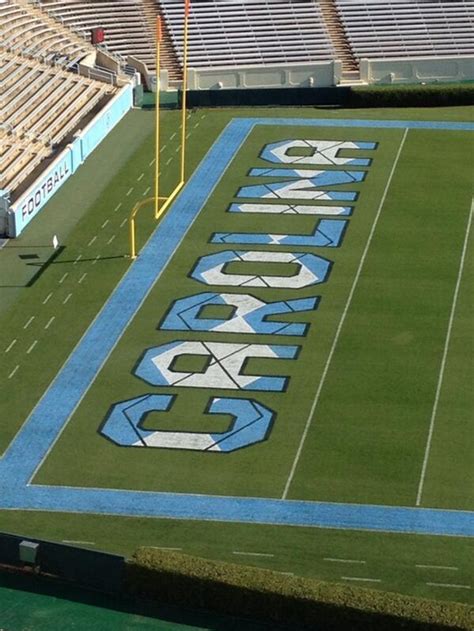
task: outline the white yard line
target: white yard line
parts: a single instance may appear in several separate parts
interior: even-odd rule
[[[342,581],[343,580],[353,581],[372,582],[381,582],[381,579],[359,577],[341,576]]]
[[[183,549],[180,547],[173,547],[155,546],[147,546],[147,547],[155,549],[171,551],[180,551]]]
[[[35,340],[30,346],[26,352],[26,354],[30,354],[37,344],[38,342],[38,340]]]
[[[415,566],[416,568],[425,569],[435,569],[452,571],[456,571],[460,568],[453,566],[442,566],[436,565],[420,564],[416,564]]]
[[[431,586],[441,587],[454,588],[467,589],[471,589],[471,585],[457,584],[442,583],[432,582],[427,582],[426,585]]]
[[[416,500],[416,506],[419,506],[421,502],[427,467],[429,459],[432,440],[435,422],[444,375],[452,328],[463,270],[474,209],[474,197],[471,204],[465,235],[456,283],[453,298],[441,364],[436,391],[434,403],[432,411],[422,467],[418,488]]]
[[[43,328],[47,330],[55,319],[55,316],[52,316],[49,320],[47,324],[45,325],[46,326]]]
[[[89,545],[96,545],[95,542],[86,541],[72,540],[62,540],[62,543],[70,544]]]
[[[28,320],[23,327],[23,329],[27,329],[32,322],[35,318],[35,316],[31,316]]]
[[[53,294],[53,292],[50,292],[47,297],[43,300],[42,304],[44,305],[49,301]]]
[[[233,551],[232,554],[237,555],[247,556],[262,557],[272,557],[276,556],[274,554],[266,553],[247,552],[243,551]]]
[[[286,499],[291,484],[300,458],[307,435],[309,431],[312,419],[318,403],[339,337],[353,298],[354,293],[364,265],[386,197],[402,151],[408,132],[408,127],[405,130],[393,164],[380,202],[375,216],[369,236],[360,260],[359,265],[342,314],[336,332],[323,372],[317,391],[315,395],[297,451],[282,495],[282,499]]]
[[[15,375],[18,370],[20,366],[21,365],[17,365],[11,372],[8,376],[8,379],[10,379]]]
[[[78,281],[78,284],[81,284],[86,277],[87,276],[87,272],[84,272]]]
[[[63,301],[63,304],[66,304],[72,296],[72,292],[70,293],[69,293]]]
[[[97,237],[98,236],[96,236],[92,237],[92,238],[88,244],[88,246],[90,246],[96,241]]]
[[[366,561],[364,560],[343,559],[341,559],[343,558],[326,558],[322,559],[325,561],[332,562],[346,563],[353,564],[366,564]]]
[[[67,271],[59,281],[59,284],[62,284],[69,274]]]
[[[17,340],[18,339],[14,339],[5,350],[5,351],[3,352],[8,353],[11,349],[16,344]]]

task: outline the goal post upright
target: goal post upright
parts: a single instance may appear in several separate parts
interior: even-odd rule
[[[159,195],[160,185],[160,77],[162,30],[162,18],[158,14],[156,24],[156,64],[155,129],[155,169],[154,196],[136,203],[132,209],[130,216],[130,257],[135,260],[137,256],[136,233],[136,222],[135,218],[140,208],[149,203],[154,203],[154,216],[155,220],[159,219],[175,198],[183,187],[185,183],[186,133],[187,103],[188,47],[188,31],[190,0],[184,0],[183,54],[182,108],[181,119],[181,144],[180,177],[179,182],[169,196],[165,197]],[[164,202],[160,208],[160,201]]]
[[[159,169],[160,119],[160,63],[162,32],[161,16],[158,14],[156,24],[156,80],[155,84],[156,88],[155,97],[155,196],[155,219],[158,219],[159,209]]]
[[[188,64],[188,36],[189,20],[190,0],[185,0],[184,13],[183,51],[183,69],[182,92],[182,109],[181,132],[181,157],[180,180],[183,184],[185,180],[185,160],[186,138],[187,101],[187,86]]]

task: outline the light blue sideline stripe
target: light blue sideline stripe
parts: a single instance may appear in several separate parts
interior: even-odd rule
[[[428,129],[451,130],[474,131],[474,123],[467,122],[443,121],[414,121],[392,120],[375,120],[353,119],[315,119],[273,118],[269,119],[249,118],[248,121],[252,121],[253,124],[266,125],[279,125],[333,127],[341,127],[350,128],[357,127],[376,128],[399,129]]]
[[[131,516],[201,520],[226,521],[259,524],[303,526],[365,530],[446,536],[474,536],[474,515],[467,511],[456,511],[414,508],[268,499],[127,491],[116,490],[34,486],[20,491],[20,497],[13,501],[14,507],[50,511],[85,512]]]
[[[173,254],[240,145],[250,127],[236,123],[225,128],[154,233],[74,350],[5,453],[0,462],[0,478],[17,487],[27,483],[45,456],[61,430],[92,383],[96,375],[131,321]]]
[[[10,445],[0,461],[0,509],[27,509],[129,515],[142,515],[186,519],[207,519],[211,520],[377,530],[445,535],[474,536],[474,512],[457,511],[264,499],[195,495],[62,487],[29,486],[28,482],[34,474],[148,294],[249,132],[256,124],[338,127],[455,129],[474,130],[474,124],[413,121],[336,120],[326,119],[267,119],[250,118],[232,120],[213,145],[143,249],[139,257],[131,266]]]

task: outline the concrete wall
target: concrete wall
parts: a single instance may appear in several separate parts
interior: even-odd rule
[[[375,83],[394,84],[445,82],[452,82],[474,80],[474,57],[441,57],[433,58],[427,57],[416,59],[397,58],[382,60],[374,60],[362,59],[360,63],[361,80],[371,84]]]
[[[84,129],[77,134],[73,142],[66,147],[41,175],[7,211],[3,221],[6,225],[7,237],[17,237],[25,227],[41,210],[52,196],[77,169],[131,108],[133,104],[133,86],[129,83],[112,99]],[[0,216],[0,227],[3,219]],[[0,204],[0,214],[3,208]]]
[[[334,62],[323,62],[311,64],[289,64],[278,66],[243,66],[232,68],[194,69],[190,68],[188,72],[188,86],[190,90],[265,88],[314,87],[326,87],[334,85]]]

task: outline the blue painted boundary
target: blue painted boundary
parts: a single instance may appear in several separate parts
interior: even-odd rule
[[[261,125],[455,130],[474,131],[474,123],[443,122],[310,119],[270,119],[249,118],[232,120],[211,148],[165,217],[76,347],[0,460],[0,508],[158,517],[183,519],[208,520],[374,530],[439,535],[474,536],[474,512],[459,511],[251,498],[61,487],[31,485],[30,481],[59,436],[137,311],[158,279],[232,159],[254,126]]]

